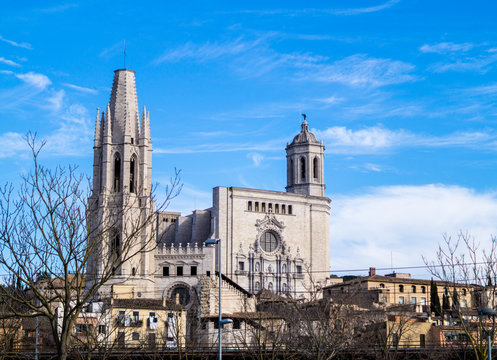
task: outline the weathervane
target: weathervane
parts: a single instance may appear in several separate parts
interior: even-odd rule
[[[306,114],[304,113],[300,115],[304,116],[303,117],[304,121],[306,121]]]

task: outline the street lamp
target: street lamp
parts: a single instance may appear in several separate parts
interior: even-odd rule
[[[487,338],[487,351],[488,355],[487,359],[490,360],[492,359],[492,346],[491,342],[492,338],[495,328],[495,317],[497,313],[496,311],[490,308],[483,308],[478,311],[478,313],[480,320],[480,324],[483,330],[483,331]],[[492,320],[492,327],[488,329],[484,326],[484,321],[489,321],[487,320]]]
[[[218,266],[219,284],[218,289],[219,293],[218,298],[218,359],[221,360],[222,358],[222,326],[227,323],[231,323],[234,321],[231,319],[222,319],[221,293],[222,278],[221,271],[221,251],[220,247],[221,243],[221,239],[208,239],[204,241],[204,245],[216,245],[217,250],[218,262]]]

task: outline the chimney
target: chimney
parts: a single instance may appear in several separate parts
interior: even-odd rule
[[[374,267],[370,267],[369,270],[369,274],[370,278],[371,276],[375,276],[376,274],[376,268]]]

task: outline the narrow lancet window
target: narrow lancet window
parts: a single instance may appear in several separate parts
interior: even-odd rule
[[[119,153],[116,153],[114,157],[114,182],[113,191],[116,192],[120,192],[121,190],[120,177],[121,179],[121,161]]]
[[[136,160],[135,162],[135,157],[133,156],[130,161],[130,180],[129,178],[130,183],[129,185],[130,193],[135,193],[135,166]]]

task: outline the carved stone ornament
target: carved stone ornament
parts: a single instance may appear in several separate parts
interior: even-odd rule
[[[285,227],[284,223],[276,219],[275,215],[270,212],[265,215],[265,217],[261,220],[256,220],[257,235],[257,239],[254,244],[255,252],[259,253],[261,249],[259,242],[262,235],[267,231],[271,231],[277,234],[278,240],[278,244],[277,248],[272,251],[271,254],[279,252],[285,253],[286,248],[286,244],[284,240],[283,241],[282,231]]]

